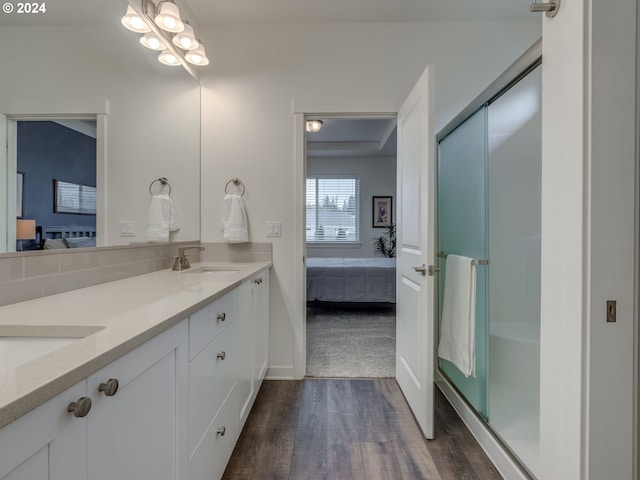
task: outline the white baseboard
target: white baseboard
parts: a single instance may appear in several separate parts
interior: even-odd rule
[[[436,384],[456,411],[464,423],[478,442],[504,479],[511,480],[532,480],[533,477],[527,473],[521,465],[516,461],[495,436],[486,425],[463,399],[446,378],[438,371],[436,371]]]
[[[294,372],[294,368],[291,366],[269,366],[265,376],[265,380],[295,380]]]

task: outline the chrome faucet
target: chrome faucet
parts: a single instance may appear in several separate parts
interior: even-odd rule
[[[202,251],[204,250],[204,247],[198,246],[188,246],[186,247],[180,247],[178,250],[178,255],[175,259],[172,270],[178,271],[185,270],[191,268],[191,266],[188,259],[188,255],[184,254],[186,250],[195,249]]]

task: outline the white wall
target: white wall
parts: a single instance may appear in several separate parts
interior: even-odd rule
[[[635,35],[636,1],[617,2],[615,9],[602,2],[584,0],[576,2],[563,2],[557,17],[543,21],[543,116],[541,362],[541,478],[583,479],[632,478],[633,450],[634,247],[635,117]],[[605,323],[606,300],[618,300],[618,323]]]
[[[290,377],[296,372],[304,372],[296,362],[304,363],[303,299],[296,294],[297,270],[302,268],[302,258],[297,256],[293,227],[295,217],[294,152],[295,147],[293,105],[337,105],[355,102],[377,104],[385,102],[396,111],[427,64],[434,64],[436,72],[436,129],[442,127],[520,55],[540,37],[539,19],[534,16],[530,22],[462,22],[351,24],[261,25],[239,27],[210,27],[202,31],[202,39],[211,54],[212,67],[202,71],[202,240],[210,242],[221,241],[220,225],[224,184],[232,177],[239,177],[247,187],[246,203],[252,241],[273,241],[274,266],[271,285],[270,376]],[[282,238],[268,239],[263,235],[265,220],[277,220],[283,223]]]
[[[167,70],[153,58],[153,54],[140,46],[135,35],[118,25],[110,26],[72,27],[36,27],[3,25],[0,31],[0,44],[7,46],[0,54],[3,66],[0,70],[0,113],[23,113],[23,105],[75,105],[108,101],[110,110],[107,117],[106,198],[107,205],[106,232],[99,232],[105,244],[114,245],[146,241],[146,217],[150,199],[148,187],[153,179],[164,176],[169,179],[181,226],[180,230],[171,236],[174,241],[200,239],[200,202],[199,187],[200,163],[200,88],[198,83],[181,69]],[[119,237],[119,220],[132,220],[136,222],[136,237]]]
[[[357,175],[360,183],[360,219],[359,223],[360,233],[360,244],[356,246],[335,246],[307,245],[307,257],[366,257],[381,256],[374,254],[373,247],[374,239],[380,236],[386,229],[372,227],[372,196],[391,196],[395,202],[396,194],[396,157],[352,158],[315,158],[307,158],[307,175],[333,174]],[[395,203],[394,201],[392,218],[395,223]]]

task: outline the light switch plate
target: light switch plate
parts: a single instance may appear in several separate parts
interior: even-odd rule
[[[281,235],[282,223],[278,221],[267,221],[265,225],[265,235],[268,237],[280,237]]]
[[[135,221],[120,221],[119,224],[119,228],[120,236],[123,237],[134,237],[135,235]]]

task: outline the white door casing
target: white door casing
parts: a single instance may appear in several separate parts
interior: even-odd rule
[[[433,264],[434,247],[435,159],[435,140],[433,122],[433,67],[427,66],[398,113],[397,198],[397,266],[396,281],[397,285],[396,328],[396,378],[425,437],[433,439],[434,357],[434,277],[427,275],[426,266]],[[413,267],[424,267],[422,273]]]

